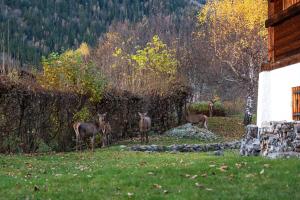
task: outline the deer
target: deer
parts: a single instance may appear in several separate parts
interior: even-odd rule
[[[110,145],[111,141],[111,133],[112,131],[110,123],[107,121],[105,119],[107,115],[107,113],[103,113],[105,114],[98,114],[99,120],[99,125],[102,132],[102,147],[105,147]]]
[[[107,134],[110,133],[111,129],[109,123],[105,122],[104,119],[106,115],[106,113],[104,114],[98,114],[98,122],[94,123],[91,123],[77,122],[73,124],[73,128],[75,132],[76,136],[76,151],[78,151],[78,145],[80,141],[86,138],[90,138],[91,139],[92,151],[94,151],[94,144],[96,135],[101,133],[102,131],[102,136]],[[80,145],[80,149],[81,151],[81,147]]]
[[[149,142],[148,135],[149,130],[150,132],[151,126],[151,118],[147,116],[147,113],[139,113],[141,112],[138,113],[140,117],[139,126],[141,137],[141,143],[142,145],[145,141],[146,144]]]
[[[207,129],[208,129],[207,123],[208,121],[208,117],[206,115],[202,114],[196,114],[192,113],[192,115],[188,110],[186,117],[186,119],[189,123],[196,124],[202,123],[202,126]]]

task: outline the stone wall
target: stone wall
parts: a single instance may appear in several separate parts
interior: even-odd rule
[[[262,128],[258,128],[257,126],[253,125],[249,125],[246,129],[246,137],[242,140],[241,147],[240,151],[241,155],[249,156],[250,155],[260,155],[271,158],[296,156],[300,157],[300,122],[289,122],[284,121],[280,122],[270,122],[262,124]]]

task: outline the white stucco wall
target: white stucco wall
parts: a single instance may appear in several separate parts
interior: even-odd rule
[[[257,110],[257,124],[260,128],[263,121],[280,121],[284,120],[288,121],[292,121],[292,87],[300,86],[300,63],[296,64],[274,70],[267,72],[261,72],[259,75],[258,101]]]

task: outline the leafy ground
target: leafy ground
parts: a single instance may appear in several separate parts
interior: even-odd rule
[[[0,199],[123,199],[300,199],[300,160],[295,159],[285,160],[270,160],[259,157],[241,157],[235,152],[226,152],[225,156],[217,157],[208,153],[189,153],[185,154],[157,153],[145,153],[122,151],[118,146],[103,150],[98,150],[94,153],[88,151],[81,153],[67,153],[43,155],[28,155],[0,156]]]
[[[245,130],[243,123],[243,117],[238,115],[239,116],[223,117],[212,117],[208,119],[208,126],[209,130],[210,130],[226,140],[239,139],[243,137]]]

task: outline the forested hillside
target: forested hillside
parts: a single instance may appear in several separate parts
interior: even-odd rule
[[[34,64],[39,63],[41,56],[53,51],[59,51],[77,46],[84,41],[91,45],[95,45],[98,38],[107,31],[108,27],[114,22],[123,21],[136,22],[142,19],[143,16],[150,16],[154,14],[162,13],[165,15],[175,13],[178,17],[188,5],[199,6],[199,3],[206,3],[202,0],[198,1],[180,0],[80,0],[0,0],[0,50],[7,53],[1,55],[2,59],[8,55],[16,60],[20,61],[22,65],[27,63]]]

